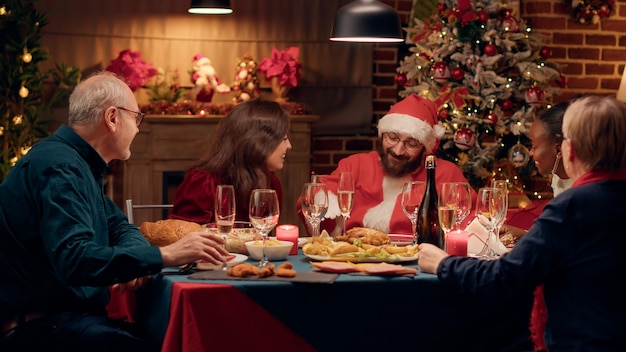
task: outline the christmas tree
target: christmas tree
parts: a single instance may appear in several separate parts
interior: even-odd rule
[[[483,187],[494,175],[502,158],[508,159],[522,176],[531,174],[534,167],[529,161],[526,134],[535,115],[549,106],[565,81],[556,64],[547,61],[552,55],[551,49],[542,45],[542,37],[531,30],[513,11],[517,4],[488,0],[442,0],[430,17],[424,21],[415,18],[412,26],[406,29],[412,39],[410,50],[411,54],[403,59],[397,69],[396,82],[403,88],[398,94],[403,97],[416,93],[440,104],[439,118],[446,131],[437,152],[439,157],[456,162],[474,188]]]
[[[1,149],[0,162],[0,182],[4,179],[13,165],[39,140],[49,134],[47,126],[54,121],[51,117],[51,108],[65,103],[71,90],[80,79],[79,69],[57,64],[55,69],[44,71],[39,67],[42,62],[48,59],[48,55],[40,46],[42,28],[47,24],[46,16],[36,10],[32,0],[8,0],[0,4],[0,42],[4,45],[0,46],[0,142]]]

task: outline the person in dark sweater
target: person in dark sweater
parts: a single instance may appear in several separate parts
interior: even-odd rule
[[[130,224],[126,216],[116,204],[104,194],[103,179],[108,163],[114,159],[125,160],[130,157],[130,146],[144,117],[128,84],[111,72],[99,72],[78,84],[69,99],[69,117],[67,125],[63,125],[51,136],[35,144],[30,151],[17,162],[0,186],[0,321],[0,351],[158,351],[159,347],[141,336],[132,324],[109,318],[106,309],[111,288],[120,291],[137,289],[148,282],[152,274],[159,273],[163,267],[180,265],[200,260],[216,264],[225,261],[227,253],[219,236],[203,232],[192,232],[173,244],[162,247],[151,246],[135,225]]]
[[[547,204],[543,212],[512,250],[498,259],[489,261],[472,258],[449,256],[438,248],[427,244],[420,245],[418,263],[422,271],[436,274],[443,284],[462,293],[480,294],[489,299],[514,296],[520,292],[530,292],[542,283],[548,316],[544,337],[548,351],[626,351],[626,290],[624,270],[626,259],[622,252],[626,244],[623,219],[626,207],[626,107],[614,97],[588,96],[573,101],[565,112],[563,120],[562,160],[567,173],[574,181],[571,187]]]

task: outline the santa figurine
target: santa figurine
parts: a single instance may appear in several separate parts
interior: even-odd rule
[[[215,71],[215,70],[210,61],[205,55],[198,53],[193,58],[193,67],[192,80],[194,87],[192,91],[196,101],[201,102],[211,102],[215,91],[222,94],[230,92],[230,88],[221,82]]]

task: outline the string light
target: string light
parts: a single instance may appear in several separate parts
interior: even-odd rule
[[[22,86],[19,90],[19,92],[18,93],[21,98],[25,98],[28,97],[29,93],[29,90],[24,86]]]

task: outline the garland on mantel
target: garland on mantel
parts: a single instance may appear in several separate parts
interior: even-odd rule
[[[174,103],[166,101],[161,101],[153,102],[140,106],[141,111],[149,115],[185,115],[201,117],[212,115],[224,115],[231,111],[237,104],[233,103],[207,103],[195,102],[188,99],[183,101]],[[308,115],[312,114],[311,108],[305,104],[293,102],[285,102],[280,104],[287,109],[291,115]]]
[[[602,18],[609,17],[613,12],[615,8],[615,0],[566,0],[566,2],[570,4],[572,8],[572,15],[576,20],[578,22],[582,24],[597,24]]]

